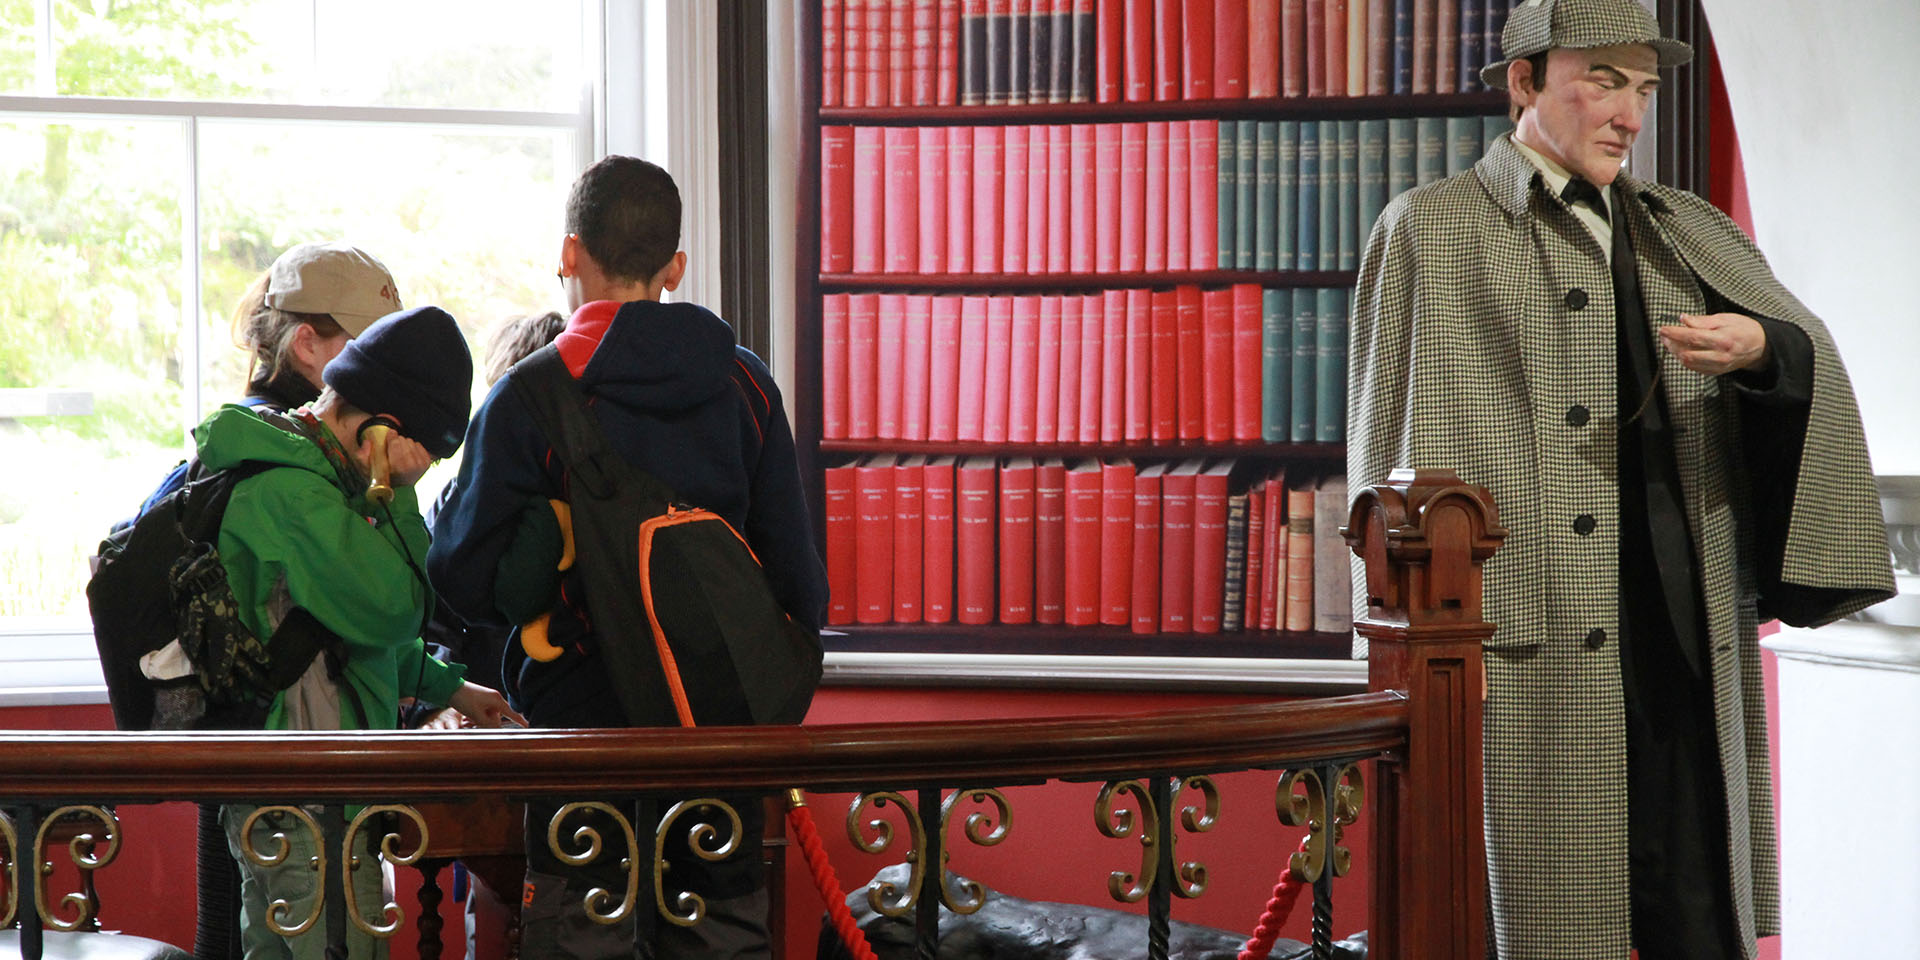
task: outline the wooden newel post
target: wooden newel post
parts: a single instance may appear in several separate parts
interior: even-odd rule
[[[1366,565],[1367,613],[1354,626],[1369,645],[1370,689],[1404,691],[1410,706],[1409,746],[1404,756],[1379,761],[1374,779],[1377,842],[1385,852],[1373,874],[1373,947],[1382,957],[1484,960],[1486,953],[1486,886],[1482,794],[1483,644],[1495,631],[1482,617],[1481,568],[1505,537],[1489,492],[1463,483],[1451,470],[1396,470],[1385,483],[1360,491],[1352,506],[1345,540]]]

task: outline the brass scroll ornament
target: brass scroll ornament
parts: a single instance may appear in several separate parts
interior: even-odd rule
[[[104,853],[96,853],[89,849],[98,843],[97,837],[91,832],[77,834],[68,844],[70,860],[78,867],[85,870],[94,870],[105,866],[115,858],[119,849],[121,836],[117,818],[103,807],[92,805],[73,805],[58,808],[42,821],[34,845],[33,861],[41,864],[40,871],[43,876],[51,876],[54,864],[44,860],[48,833],[57,822],[68,815],[81,814],[95,818],[105,828],[107,848]],[[61,920],[46,901],[47,890],[45,883],[38,885],[36,908],[46,925],[57,931],[72,932],[80,929],[93,918],[94,905],[83,893],[71,893],[64,896],[61,903],[75,912],[75,918],[69,921]],[[13,892],[9,890],[9,916],[12,912]],[[9,828],[9,841],[13,839]]]
[[[1141,860],[1138,876],[1117,870],[1109,874],[1109,893],[1115,901],[1126,903],[1137,902],[1145,897],[1153,882],[1158,866],[1157,846],[1158,814],[1143,783],[1137,780],[1106,782],[1095,801],[1095,825],[1101,834],[1113,839],[1126,839],[1137,836],[1142,847]],[[1134,800],[1134,807],[1115,810],[1115,799],[1120,794],[1129,794]]]
[[[674,823],[685,813],[702,808],[715,809],[725,814],[730,831],[721,839],[711,823],[697,822],[688,831],[688,845],[696,856],[708,862],[718,862],[733,854],[740,846],[744,831],[739,814],[729,805],[713,798],[699,798],[675,803],[663,817],[655,836],[653,874],[655,903],[662,917],[677,926],[692,927],[705,918],[705,900],[690,891],[682,891],[676,895],[674,903],[683,913],[670,909],[664,897],[665,844]]]
[[[1279,782],[1276,795],[1276,808],[1281,823],[1291,826],[1307,826],[1308,837],[1305,849],[1290,857],[1290,870],[1307,883],[1317,882],[1330,863],[1333,877],[1345,876],[1351,867],[1351,851],[1341,844],[1345,827],[1355,822],[1364,803],[1364,784],[1358,764],[1348,764],[1338,770],[1333,790],[1328,790],[1318,771],[1308,768],[1291,771]],[[1304,791],[1304,795],[1293,792],[1297,786]]]
[[[900,809],[906,822],[911,846],[902,859],[911,869],[904,894],[895,884],[877,879],[869,883],[867,897],[869,904],[876,912],[889,917],[903,917],[913,912],[925,877],[926,832],[916,808],[897,792],[877,791],[858,795],[850,805],[846,819],[847,836],[856,848],[870,854],[882,854],[892,846],[896,832],[894,825],[888,820],[878,816],[861,823],[870,809],[877,811],[890,804]],[[871,840],[866,837],[866,829],[874,832]]]
[[[943,801],[941,816],[941,834],[944,838],[956,807],[963,798],[979,803],[991,802],[995,809],[992,818],[980,810],[969,813],[964,823],[964,832],[969,841],[977,846],[993,846],[1005,840],[1011,829],[1011,807],[1003,794],[991,787],[966,790],[958,790]],[[941,851],[942,901],[952,912],[963,915],[977,912],[984,904],[984,890],[978,883],[963,879],[959,885],[965,890],[965,898],[957,900],[945,880],[950,859],[950,845],[943,842]]]
[[[1187,789],[1196,789],[1200,791],[1203,803],[1202,807],[1184,806],[1179,811],[1180,824],[1189,833],[1201,833],[1209,831],[1217,821],[1220,809],[1220,796],[1216,786],[1207,776],[1187,777],[1179,783],[1175,793],[1176,797]],[[1173,893],[1185,899],[1196,899],[1205,892],[1208,881],[1206,865],[1197,861],[1185,861],[1177,864]]]
[[[326,875],[325,845],[320,825],[304,810],[295,806],[259,806],[244,821],[240,832],[242,853],[253,864],[263,867],[274,867],[284,863],[291,854],[292,845],[285,833],[276,829],[269,838],[278,846],[275,852],[264,855],[254,847],[253,830],[263,817],[294,816],[310,834],[316,854],[309,862],[309,867],[323,879]],[[309,915],[297,924],[288,925],[284,919],[293,908],[285,898],[277,898],[268,906],[267,925],[272,932],[283,937],[292,937],[304,933],[315,925],[321,917],[327,892],[324,883],[316,883],[314,900]]]
[[[398,833],[387,831],[379,842],[380,857],[397,866],[409,866],[419,861],[427,849],[429,829],[422,816],[413,808],[401,805],[377,805],[365,808],[351,822],[346,832],[342,850],[344,896],[350,921],[363,932],[375,938],[385,939],[396,935],[405,919],[405,914],[398,904],[390,901],[383,904],[381,910],[383,923],[377,926],[367,923],[360,911],[351,877],[361,866],[356,843],[364,823],[375,814],[398,813],[411,819],[419,832],[419,844],[412,852],[403,855],[395,853],[394,845],[401,839]]]
[[[627,873],[627,886],[625,895],[618,907],[610,912],[602,913],[601,909],[613,896],[606,888],[595,887],[589,890],[583,902],[587,916],[596,923],[610,925],[618,922],[630,915],[636,901],[639,878],[637,838],[632,824],[619,810],[602,801],[568,803],[559,808],[549,821],[547,836],[549,849],[558,860],[572,866],[584,866],[599,858],[604,844],[599,832],[590,825],[581,825],[570,838],[585,848],[581,853],[570,853],[562,847],[560,835],[561,823],[570,815],[581,810],[592,810],[609,816],[618,824],[624,834],[626,855],[619,864]],[[659,861],[656,856],[656,884]]]

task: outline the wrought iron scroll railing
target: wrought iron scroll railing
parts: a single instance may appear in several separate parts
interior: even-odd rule
[[[1316,957],[1328,955],[1333,880],[1347,869],[1340,831],[1360,816],[1372,816],[1372,955],[1480,960],[1484,953],[1484,875],[1480,817],[1480,644],[1492,631],[1480,618],[1479,568],[1502,536],[1488,497],[1448,475],[1422,473],[1363,491],[1353,506],[1348,541],[1367,562],[1368,615],[1356,627],[1371,643],[1370,693],[1333,698],[1112,717],[681,730],[521,730],[447,735],[400,732],[346,734],[237,732],[151,733],[36,731],[0,733],[0,844],[6,851],[0,926],[17,919],[23,960],[40,960],[44,929],[84,928],[92,903],[80,894],[51,895],[48,826],[66,816],[98,821],[68,852],[82,868],[108,868],[122,842],[110,806],[182,800],[266,804],[281,812],[288,832],[314,828],[302,804],[365,804],[342,848],[321,851],[355,870],[356,832],[388,829],[372,814],[389,811],[414,825],[410,840],[386,832],[381,855],[400,864],[435,854],[435,838],[413,805],[490,797],[567,802],[612,797],[691,797],[726,812],[718,796],[806,791],[859,794],[849,828],[872,803],[905,810],[912,880],[902,888],[871,890],[876,910],[915,917],[920,957],[933,956],[938,908],[964,912],[974,905],[945,883],[947,823],[970,808],[961,836],[988,844],[1014,825],[1000,785],[1058,780],[1102,783],[1094,813],[1103,834],[1140,843],[1140,861],[1109,875],[1114,899],[1147,902],[1150,960],[1165,960],[1171,900],[1205,888],[1205,865],[1177,861],[1175,831],[1205,829],[1219,814],[1210,774],[1253,769],[1275,771],[1276,815],[1309,835],[1303,850],[1274,849],[1273,872],[1287,864],[1314,889]],[[557,816],[548,836],[556,856],[621,861],[628,879],[625,890],[598,891],[580,909],[615,920],[649,908],[671,923],[699,923],[701,902],[641,881],[669,830],[687,830],[676,806],[656,824],[634,824],[610,809],[623,835],[580,837]],[[398,905],[356,903],[347,895],[351,921],[373,936],[391,937],[406,924]],[[315,914],[275,917],[285,929],[305,929]],[[1359,763],[1376,760],[1372,781],[1361,786]],[[709,850],[736,838],[707,835]],[[637,902],[635,893],[650,886],[653,903]]]

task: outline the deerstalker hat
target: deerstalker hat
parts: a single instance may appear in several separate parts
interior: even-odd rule
[[[1635,0],[1526,0],[1511,10],[1502,33],[1501,50],[1504,58],[1481,69],[1481,79],[1492,89],[1506,89],[1508,64],[1554,48],[1584,49],[1631,44],[1646,44],[1656,51],[1660,68],[1688,63],[1694,54],[1687,43],[1661,37],[1654,17]]]

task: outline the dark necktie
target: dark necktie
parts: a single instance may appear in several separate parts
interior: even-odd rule
[[[1560,198],[1571,207],[1583,202],[1603,217],[1607,217],[1609,212],[1598,187],[1592,183],[1583,179],[1576,178],[1570,180],[1560,192]]]

